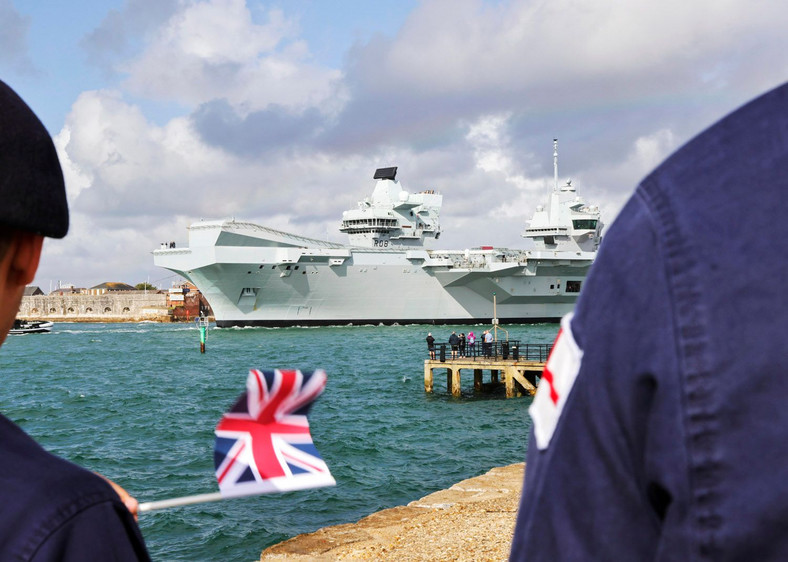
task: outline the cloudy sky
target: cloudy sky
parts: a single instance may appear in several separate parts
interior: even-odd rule
[[[0,76],[31,105],[55,139],[66,177],[72,220],[70,233],[63,241],[48,241],[36,283],[47,291],[59,282],[89,287],[105,281],[150,282],[166,288],[177,278],[153,265],[151,252],[164,240],[187,244],[187,225],[202,218],[242,218],[305,235],[343,241],[337,229],[341,213],[371,192],[376,167],[399,166],[398,178],[408,190],[436,189],[444,195],[441,247],[462,248],[487,244],[519,247],[525,222],[552,187],[552,138],[559,138],[561,181],[570,177],[586,200],[600,205],[608,225],[638,182],[672,151],[732,109],[788,79],[788,15],[779,0],[372,0],[76,0],[72,2],[0,0]]]

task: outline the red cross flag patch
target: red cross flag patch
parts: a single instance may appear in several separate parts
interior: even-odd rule
[[[533,421],[535,440],[539,450],[543,450],[548,447],[567,399],[580,369],[583,353],[575,341],[571,331],[571,325],[572,313],[562,319],[560,329],[545,367],[532,404],[529,409],[529,413]]]

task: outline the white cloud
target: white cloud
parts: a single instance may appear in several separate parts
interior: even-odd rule
[[[503,92],[534,91],[545,85],[562,85],[563,95],[589,96],[598,93],[575,89],[573,83],[597,82],[601,78],[628,86],[617,91],[620,97],[626,97],[652,83],[649,79],[639,86],[631,80],[633,76],[663,75],[681,71],[673,80],[708,76],[708,63],[755,47],[777,54],[773,40],[783,33],[784,6],[773,0],[753,3],[736,0],[687,2],[683,0],[578,3],[574,0],[486,3],[479,0],[432,0],[416,9],[396,38],[372,53],[379,64],[371,80],[377,90],[385,89],[392,80],[405,87],[416,84],[424,93],[445,94],[464,90],[489,92],[491,88],[501,88]],[[616,92],[609,83],[605,89],[607,96]]]
[[[481,207],[475,206],[470,209],[471,214],[458,218],[467,228],[474,228],[474,224],[495,224],[495,228],[487,230],[483,240],[462,237],[465,246],[492,243],[518,247],[526,244],[521,238],[525,223],[533,213],[537,205],[544,204],[553,183],[553,177],[540,174],[527,175],[512,156],[512,145],[508,130],[510,115],[487,115],[469,125],[465,139],[473,148],[476,168],[483,173],[482,181],[497,186],[495,190],[484,191],[493,194]],[[542,159],[546,160],[553,154],[546,149]]]
[[[332,95],[339,72],[311,63],[307,45],[296,38],[297,24],[278,10],[269,10],[265,24],[256,24],[244,0],[209,0],[201,2],[192,1],[184,2],[181,9],[164,22],[142,54],[121,66],[128,75],[125,86],[136,95],[175,101],[193,106],[215,99],[226,99],[240,111],[246,113],[274,104],[291,107],[303,107],[319,104]]]
[[[123,100],[121,93],[114,91],[90,91],[82,94],[74,104],[63,129],[57,138],[73,208],[78,212],[128,216],[166,213],[190,208],[196,198],[175,196],[185,193],[200,193],[199,185],[221,178],[225,170],[233,169],[234,158],[215,148],[205,145],[190,128],[189,119],[177,117],[162,127],[152,124],[138,107]]]
[[[632,155],[632,159],[638,164],[644,175],[656,166],[667,157],[670,152],[676,148],[676,139],[674,134],[671,130],[665,129],[661,129],[650,135],[638,138],[635,142]]]
[[[465,139],[474,147],[476,167],[487,172],[495,171],[506,173],[506,169],[511,167],[511,159],[506,155],[502,153],[502,143],[505,142],[503,129],[510,115],[494,115],[483,117],[471,125]]]
[[[82,191],[90,186],[93,180],[93,177],[90,171],[84,171],[72,161],[66,150],[66,146],[70,143],[71,131],[68,127],[64,127],[53,139],[63,173],[65,182],[68,200],[72,201],[77,198]]]
[[[115,90],[88,91],[77,99],[56,142],[62,158],[72,209],[72,234],[46,247],[57,266],[83,277],[77,284],[97,284],[109,277],[139,283],[142,272],[155,271],[149,252],[165,239],[185,243],[185,227],[193,220],[233,216],[314,237],[343,240],[336,227],[342,212],[370,193],[374,168],[395,164],[407,190],[436,189],[444,194],[442,246],[463,247],[484,244],[520,245],[524,224],[552,187],[552,137],[562,139],[562,169],[569,170],[581,196],[601,207],[608,224],[641,178],[690,136],[752,96],[784,79],[788,67],[783,55],[788,45],[781,27],[783,6],[773,1],[628,2],[425,0],[412,12],[401,29],[352,46],[346,68],[323,68],[310,58],[319,45],[310,44],[287,9],[252,12],[242,0],[186,0],[171,4],[156,26],[146,19],[139,36],[127,37],[124,46],[143,44],[137,55],[114,66],[128,75]],[[194,112],[155,121],[145,113],[149,101],[172,100]],[[265,128],[268,135],[250,135],[250,151],[236,149],[254,127]],[[210,108],[218,121],[196,126]]]
[[[22,16],[10,0],[0,0],[0,64],[6,65],[14,71],[23,74],[33,74],[37,72],[29,55],[27,35],[29,31],[31,20],[29,16]]]
[[[484,116],[471,124],[465,138],[473,148],[476,168],[488,174],[500,174],[504,181],[511,184],[521,191],[529,192],[541,187],[541,181],[535,181],[526,177],[518,167],[511,154],[511,140],[507,129],[510,114]]]

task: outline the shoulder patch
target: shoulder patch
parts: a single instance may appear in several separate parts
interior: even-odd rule
[[[560,329],[552,350],[544,369],[533,402],[529,409],[529,413],[533,421],[536,444],[539,450],[543,450],[547,448],[551,440],[567,399],[580,369],[583,353],[575,341],[571,331],[571,325],[572,313],[562,319]]]

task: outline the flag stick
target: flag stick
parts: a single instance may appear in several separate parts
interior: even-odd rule
[[[199,503],[217,501],[224,498],[219,491],[213,493],[209,493],[178,497],[156,501],[140,503],[137,509],[140,513],[174,507],[189,505]]]

